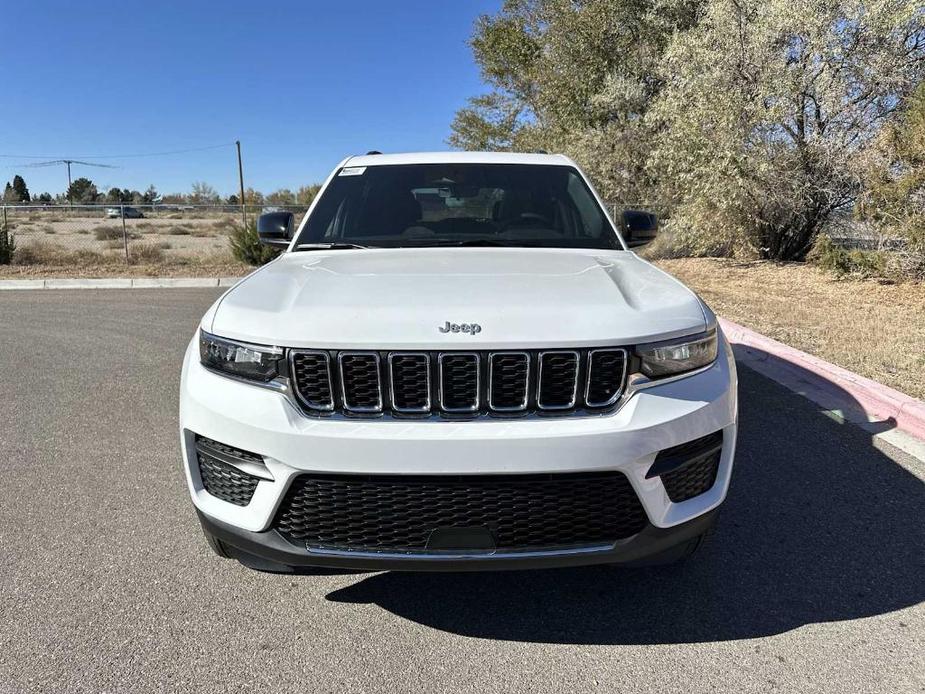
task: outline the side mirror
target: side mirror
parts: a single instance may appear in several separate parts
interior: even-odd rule
[[[293,212],[269,212],[259,216],[257,220],[257,232],[261,244],[284,248],[288,246],[292,238],[293,228]]]
[[[627,209],[623,211],[622,215],[624,239],[629,247],[638,247],[647,244],[656,238],[658,230],[658,220],[654,213],[638,210]]]

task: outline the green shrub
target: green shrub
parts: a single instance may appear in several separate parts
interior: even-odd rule
[[[275,258],[279,253],[278,249],[260,244],[256,228],[256,221],[249,221],[246,226],[236,225],[229,235],[229,240],[233,256],[239,261],[254,266],[260,266]]]
[[[836,245],[828,235],[820,235],[807,257],[808,262],[840,278],[850,275],[864,278],[885,276],[887,261],[886,255],[879,251],[849,250]]]
[[[0,228],[0,265],[6,265],[11,264],[16,248],[15,237],[4,228]]]

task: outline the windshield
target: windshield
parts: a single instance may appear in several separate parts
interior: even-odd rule
[[[420,165],[386,165],[342,168],[324,191],[294,246],[317,244],[352,244],[366,246],[399,247],[486,245],[623,249],[608,219],[576,169],[566,166],[487,164],[424,164]]]

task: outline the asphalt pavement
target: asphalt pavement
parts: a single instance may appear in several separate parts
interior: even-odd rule
[[[0,692],[329,692],[432,691],[461,692],[924,692],[925,682],[925,464],[861,429],[828,417],[809,401],[744,368],[740,369],[741,423],[737,467],[713,542],[696,560],[677,568],[622,570],[603,568],[476,574],[326,573],[298,577],[258,573],[212,555],[201,537],[180,467],[177,431],[177,400],[181,357],[200,317],[219,289],[3,291],[0,305]]]

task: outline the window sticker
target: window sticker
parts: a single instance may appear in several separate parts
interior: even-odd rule
[[[345,167],[337,174],[340,176],[355,176],[362,175],[365,171],[367,167]]]

